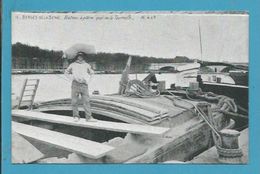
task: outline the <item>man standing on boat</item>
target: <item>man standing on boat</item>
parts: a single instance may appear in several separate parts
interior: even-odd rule
[[[91,67],[88,63],[86,63],[84,59],[86,58],[87,54],[83,52],[78,52],[73,60],[73,61],[65,71],[65,75],[72,80],[72,92],[71,90],[72,103],[73,117],[75,121],[79,121],[80,118],[78,108],[79,100],[79,96],[81,96],[83,105],[84,108],[86,121],[95,121],[95,119],[93,119],[92,114],[90,108],[90,101],[88,87],[91,77],[94,73],[94,72]]]

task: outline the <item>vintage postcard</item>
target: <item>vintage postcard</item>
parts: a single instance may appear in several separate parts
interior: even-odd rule
[[[11,160],[13,164],[61,164],[86,164],[90,163],[109,164],[137,163],[168,164],[241,164],[246,165],[248,161],[249,122],[248,101],[249,85],[248,81],[249,63],[249,14],[244,11],[164,11],[118,12],[114,11],[104,12],[100,11],[90,12],[26,12],[12,11],[11,16],[11,94],[11,112],[12,156]]]

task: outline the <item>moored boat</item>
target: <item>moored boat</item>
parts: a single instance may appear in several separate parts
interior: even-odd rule
[[[45,156],[33,162],[42,163],[157,163],[171,160],[184,161],[188,161],[198,154],[215,144],[221,147],[221,135],[219,132],[223,129],[232,129],[235,125],[234,120],[229,117],[225,112],[236,112],[234,102],[229,98],[221,96],[208,96],[213,100],[208,100],[209,98],[194,100],[181,95],[176,95],[168,90],[168,95],[163,95],[158,88],[155,92],[149,82],[150,77],[146,78],[142,81],[137,80],[129,81],[127,70],[129,69],[128,65],[122,76],[119,93],[105,96],[97,95],[91,95],[91,110],[95,119],[99,120],[96,122],[86,122],[83,118],[83,110],[81,110],[81,118],[79,122],[72,122],[71,99],[63,99],[39,103],[35,103],[30,106],[31,111],[25,110],[27,106],[20,106],[12,111],[13,123],[13,131],[22,135],[37,149]]]

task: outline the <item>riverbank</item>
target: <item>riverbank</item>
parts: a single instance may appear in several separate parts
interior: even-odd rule
[[[13,69],[12,71],[12,75],[25,75],[30,74],[28,75],[33,74],[62,74],[64,73],[64,69]],[[95,74],[122,74],[122,70],[117,70],[119,71],[95,71]],[[132,71],[132,74],[136,74],[148,73],[151,71],[142,71],[138,72],[134,72],[134,73]],[[131,72],[130,73],[131,75]]]

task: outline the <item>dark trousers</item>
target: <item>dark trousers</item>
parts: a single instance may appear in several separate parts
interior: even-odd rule
[[[85,112],[85,116],[87,119],[93,117],[91,116],[92,114],[90,108],[90,101],[88,89],[88,85],[84,83],[80,83],[76,81],[73,81],[72,84],[71,97],[72,95],[72,103],[73,117],[79,117],[78,104],[79,106],[79,97],[81,96],[82,101],[84,110]]]

